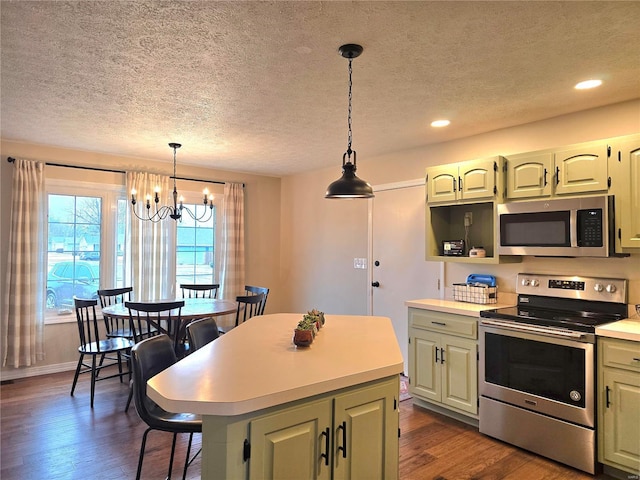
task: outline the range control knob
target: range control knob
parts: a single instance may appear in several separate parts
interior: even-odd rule
[[[523,286],[529,286],[530,282],[528,278],[527,280],[526,278],[521,281],[521,282]]]
[[[531,282],[530,281],[532,287],[537,287],[539,285],[539,281],[535,279],[532,279]]]
[[[616,292],[617,289],[615,285],[614,284],[610,284],[606,286],[606,290],[608,293],[612,293]]]
[[[597,292],[602,292],[604,289],[603,285],[598,283],[594,285],[594,290]]]

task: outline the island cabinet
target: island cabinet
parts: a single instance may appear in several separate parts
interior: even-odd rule
[[[640,343],[626,340],[599,337],[598,342],[598,369],[599,385],[598,406],[599,410],[597,431],[598,435],[598,456],[601,463],[636,475],[640,474]]]
[[[503,157],[492,157],[491,158],[474,160],[453,164],[431,167],[426,169],[426,177],[427,200],[428,204],[456,203],[483,200],[492,200],[499,197],[501,188]]]
[[[476,416],[478,412],[477,352],[478,324],[477,318],[453,314],[413,308],[409,308],[409,389],[412,394],[421,399],[466,415]]]
[[[326,321],[310,347],[298,348],[292,343],[293,330],[303,314],[275,314],[254,317],[188,356],[149,380],[147,391],[151,399],[168,411],[197,413],[203,416],[202,453],[202,479],[393,479],[398,479],[399,391],[399,374],[403,372],[404,361],[389,318],[370,316],[325,315]]]
[[[289,408],[251,420],[248,425],[250,454],[249,463],[249,479],[264,479],[386,479],[397,478],[398,456],[397,444],[398,430],[398,381],[393,379],[299,406]]]
[[[524,153],[507,156],[505,161],[506,179],[506,199],[536,198],[567,195],[574,195],[606,193],[609,187],[608,162],[612,152],[611,146],[606,140],[573,145],[565,148]]]

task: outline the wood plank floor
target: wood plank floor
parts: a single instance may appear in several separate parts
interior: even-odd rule
[[[73,374],[69,372],[18,380],[0,386],[1,444],[1,460],[0,479],[5,480],[49,480],[102,479],[117,480],[134,478],[142,435],[146,427],[138,417],[133,407],[124,414],[128,386],[114,379],[97,383],[94,410],[89,407],[89,377],[81,376],[73,398],[69,395]],[[400,476],[402,480],[516,479],[549,480],[608,478],[602,475],[594,477],[479,434],[477,429],[413,405],[411,399],[401,403]],[[143,470],[143,479],[165,479],[170,449],[171,435],[163,432],[150,432]],[[180,435],[173,477],[180,479],[188,436]],[[200,478],[200,456],[189,469],[188,479]],[[194,438],[195,449],[201,445],[197,434]]]

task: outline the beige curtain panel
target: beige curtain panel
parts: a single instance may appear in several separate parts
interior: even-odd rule
[[[175,221],[169,218],[156,222],[139,220],[133,213],[129,212],[130,219],[128,240],[129,244],[126,269],[128,282],[133,287],[132,298],[138,301],[149,301],[175,298],[175,267],[172,259],[175,254],[176,235],[174,226]],[[137,201],[136,210],[139,216],[146,218],[147,213],[145,195],[150,194],[153,198],[155,186],[159,187],[160,206],[169,205],[170,197],[170,177],[144,172],[126,172],[126,187],[128,192],[135,188]],[[151,201],[151,215],[155,211],[153,199]]]
[[[3,365],[17,368],[33,366],[37,361],[44,359],[44,315],[46,280],[45,256],[46,252],[46,208],[47,204],[44,185],[44,163],[20,159],[15,159],[12,183],[12,195],[8,258],[6,276],[7,281],[1,324]]]
[[[232,183],[225,183],[224,190],[224,209],[222,233],[221,260],[221,293],[220,298],[231,299],[235,300],[236,296],[244,294],[245,276],[245,254],[244,231],[244,190],[242,184]]]

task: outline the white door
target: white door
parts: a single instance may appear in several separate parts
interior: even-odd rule
[[[443,262],[426,262],[425,257],[425,189],[424,180],[411,181],[374,187],[375,196],[369,203],[369,221],[370,243],[368,260],[371,284],[370,291],[370,314],[391,318],[405,363],[404,372],[408,374],[408,313],[404,301],[426,298],[441,298],[438,286],[442,270]]]

